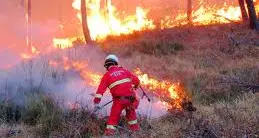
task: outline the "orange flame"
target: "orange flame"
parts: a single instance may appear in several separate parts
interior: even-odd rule
[[[101,8],[100,0],[93,0],[87,3],[88,11],[88,17],[87,17],[91,38],[95,40],[105,39],[108,35],[112,35],[117,36],[123,34],[130,34],[136,31],[141,31],[147,29],[154,29],[157,27],[153,23],[153,21],[147,18],[148,10],[144,9],[141,7],[136,7],[136,15],[127,16],[123,19],[119,19],[116,15],[120,14],[112,4],[111,0],[107,0],[107,4],[105,8]],[[193,15],[192,24],[195,25],[205,25],[219,23],[229,23],[233,21],[237,22],[241,20],[241,14],[240,7],[233,4],[229,5],[225,2],[223,7],[219,7],[218,5],[213,5],[209,7],[207,5],[203,4],[203,0],[200,1],[201,7],[193,11]],[[163,28],[169,28],[177,26],[182,25],[188,24],[186,11],[178,11],[179,14],[176,16],[171,16],[165,15],[163,20],[160,20],[160,26],[163,30]],[[72,5],[78,12],[77,17],[81,20],[80,4],[80,0],[74,0]],[[256,12],[259,13],[259,2],[254,0]]]
[[[162,99],[166,99],[167,102],[170,103],[170,106],[176,108],[181,109],[181,105],[183,100],[186,99],[188,99],[188,95],[187,94],[184,90],[180,83],[174,83],[167,81],[160,81],[156,79],[152,78],[151,78],[146,74],[141,72],[140,69],[136,69],[135,72],[140,80],[142,85],[145,87],[154,94]]]
[[[53,45],[55,48],[64,49],[73,47],[73,42],[77,40],[79,38],[75,37],[71,37],[73,38],[55,38],[51,41],[53,41]]]
[[[101,8],[101,5],[100,0],[92,0],[87,3],[88,13],[87,19],[90,32],[90,35],[93,40],[101,40],[105,38],[109,35],[112,35],[117,36],[123,34],[129,34],[134,32],[135,31],[140,31],[146,29],[154,29],[153,21],[146,19],[147,11],[140,7],[136,7],[136,15],[128,16],[123,19],[119,19],[119,18],[115,16],[118,14],[115,7],[112,4],[111,0],[107,0],[107,3],[106,8]],[[78,12],[77,16],[80,20],[81,22],[81,16],[80,7],[81,1],[79,0],[74,0],[73,4],[72,5]]]
[[[72,62],[72,66],[75,70],[79,72],[81,77],[88,82],[88,85],[96,87],[98,86],[102,77],[103,76],[98,73],[92,71],[88,69],[86,68],[88,68],[86,63],[80,62]]]
[[[31,49],[30,53],[21,53],[20,56],[21,58],[27,60],[32,58],[38,55],[39,53],[40,55],[40,51],[35,48],[37,47],[32,46]]]
[[[151,79],[148,75],[141,72],[140,69],[135,69],[135,73],[141,81],[141,85],[144,87],[150,92],[162,100],[161,105],[166,106],[164,107],[171,108],[182,109],[181,103],[182,105],[183,100],[188,99],[188,96],[186,92],[183,88],[179,83],[174,83],[167,81],[160,81],[156,79],[152,78]],[[70,69],[72,68],[76,70],[85,81],[87,85],[95,87],[98,87],[102,77],[101,73],[95,72],[89,69],[88,65],[86,62],[78,61],[74,61],[70,62],[69,63],[68,58],[63,57],[63,63],[65,70]],[[56,66],[57,64],[58,63],[52,61],[51,63],[50,61],[50,65]]]
[[[152,19],[147,19],[148,10],[141,7],[136,7],[136,11],[135,15],[125,15],[124,13],[117,11],[116,7],[114,7],[111,0],[107,0],[105,7],[101,7],[101,0],[92,0],[86,2],[87,12],[87,17],[88,27],[90,32],[90,36],[92,40],[100,41],[105,39],[108,36],[118,36],[124,34],[131,34],[137,31],[150,30],[158,28],[158,26],[155,26]],[[240,7],[234,4],[229,5],[225,2],[223,6],[216,5],[210,5],[210,6],[203,4],[203,0],[200,0],[200,8],[193,10],[192,17],[192,24],[196,26],[201,25],[218,24],[234,22],[239,22],[242,18],[241,14]],[[176,27],[176,26],[185,25],[189,23],[187,19],[187,14],[185,10],[183,11],[179,10],[177,15],[164,15],[164,19],[161,18],[159,26],[160,29]],[[71,38],[54,38],[53,43],[54,47],[62,49],[73,47],[73,43],[76,39],[76,36]],[[77,12],[77,18],[81,21],[81,0],[73,0],[72,6]],[[256,0],[254,0],[255,6],[256,11],[259,17],[259,2]],[[119,15],[123,15],[123,18],[119,18]]]
[[[216,5],[215,5],[208,7],[204,6],[206,5],[201,5],[200,8],[192,12],[192,24],[195,25],[203,25],[216,24],[229,23],[232,21],[236,22],[241,20],[241,15],[240,6],[228,5],[225,3],[224,2],[224,6],[220,8]],[[184,11],[179,11],[180,15],[179,13],[176,17],[166,16],[165,19],[161,20],[161,27],[164,28],[169,28],[181,25],[184,25],[189,23],[187,20],[187,13]]]

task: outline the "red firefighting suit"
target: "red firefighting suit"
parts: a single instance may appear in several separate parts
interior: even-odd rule
[[[127,70],[121,67],[117,66],[111,66],[104,75],[98,88],[96,94],[94,101],[95,104],[99,104],[103,95],[106,90],[107,86],[109,88],[113,98],[113,103],[107,125],[105,133],[107,135],[113,135],[116,129],[116,125],[118,124],[122,110],[126,109],[126,117],[128,121],[129,127],[132,131],[136,131],[140,128],[139,127],[137,123],[137,119],[135,110],[138,106],[140,100],[136,99],[136,95],[133,89],[133,85],[136,89],[137,88],[140,82],[138,78],[130,72]]]

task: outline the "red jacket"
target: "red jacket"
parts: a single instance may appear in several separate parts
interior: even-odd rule
[[[107,87],[109,88],[111,93],[113,97],[116,96],[130,96],[135,95],[134,91],[133,90],[133,84],[136,88],[139,85],[140,81],[137,77],[127,70],[121,67],[117,66],[111,66],[108,70],[104,75],[97,90],[96,94],[96,98],[101,98],[104,92],[106,91]]]

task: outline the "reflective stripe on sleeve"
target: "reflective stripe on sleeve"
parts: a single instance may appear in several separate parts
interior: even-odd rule
[[[120,80],[116,81],[108,86],[109,88],[110,89],[120,84],[128,82],[130,82],[132,81],[128,78],[127,78]]]
[[[116,127],[113,125],[107,125],[106,128],[109,129],[114,129],[115,131]]]
[[[102,98],[102,95],[100,94],[95,94],[95,97],[98,98]]]
[[[133,125],[138,123],[137,120],[133,120],[128,122],[129,125]]]

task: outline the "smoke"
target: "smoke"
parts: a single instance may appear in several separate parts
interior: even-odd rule
[[[26,99],[26,95],[39,91],[42,91],[53,96],[53,97],[59,101],[63,101],[64,106],[68,108],[71,103],[80,103],[80,105],[91,109],[93,107],[92,98],[93,100],[92,94],[96,92],[96,87],[89,86],[86,81],[81,78],[78,72],[73,69],[65,70],[63,66],[53,67],[49,65],[49,61],[55,60],[62,61],[62,57],[67,57],[71,61],[85,61],[90,69],[101,74],[104,74],[105,70],[103,66],[104,59],[107,54],[97,47],[95,46],[79,47],[63,50],[59,50],[51,52],[52,48],[52,40],[56,35],[67,36],[67,34],[65,33],[58,34],[60,27],[59,28],[60,23],[63,25],[79,27],[75,24],[79,23],[76,18],[76,14],[72,11],[59,14],[68,9],[73,10],[71,6],[71,1],[65,1],[64,4],[70,7],[59,7],[60,3],[53,1],[33,1],[34,6],[32,10],[32,26],[33,46],[40,50],[41,54],[31,60],[22,60],[20,57],[20,53],[24,52],[26,48],[26,31],[27,33],[25,14],[24,3],[21,3],[21,0],[2,0],[0,7],[0,35],[1,39],[0,44],[0,56],[1,60],[0,65],[0,88],[1,100],[14,102],[20,105],[24,105],[28,99]],[[153,102],[149,103],[145,98],[141,100],[138,113],[151,117],[157,117],[166,114],[166,110],[159,103],[154,97]],[[121,64],[126,66],[129,69],[136,68],[129,64],[129,58],[119,57]],[[111,97],[107,91],[100,105],[102,105],[111,100]],[[109,114],[111,106],[111,104],[101,110],[102,115]],[[149,2],[144,2],[147,4],[155,5],[160,2],[154,0]],[[74,34],[72,27],[66,30],[69,34]],[[141,96],[142,91],[138,90],[137,93]],[[49,6],[49,2],[53,2],[51,8]],[[138,0],[136,4],[131,7],[137,7]],[[49,52],[48,54],[44,54],[45,50]],[[46,10],[46,6],[51,9]]]
[[[0,10],[0,46],[0,52],[12,51],[10,52],[14,53],[18,54],[17,55],[23,52],[27,49],[26,43],[27,29],[26,13],[25,4],[22,0],[3,0],[1,1]],[[36,6],[32,8],[32,45],[38,49],[42,51],[44,51],[48,50],[52,43],[52,40],[56,34],[58,29],[59,29],[59,22],[54,18],[46,18],[43,20],[44,18],[37,15],[39,14],[38,7],[37,7]],[[40,11],[40,13],[44,13],[44,11]],[[34,5],[37,2],[33,2]],[[41,19],[42,20],[37,19],[40,17]]]
[[[58,101],[62,101],[60,105],[70,109],[72,104],[78,104],[78,105],[92,110],[94,105],[92,101],[93,99],[93,95],[96,91],[96,87],[90,86],[88,82],[81,77],[78,72],[73,69],[65,70],[63,66],[52,67],[49,64],[50,61],[60,59],[62,64],[62,57],[69,57],[69,61],[82,61],[88,63],[89,69],[101,74],[105,74],[105,70],[103,67],[103,63],[106,55],[107,54],[103,52],[96,46],[83,46],[79,47],[57,51],[44,55],[40,55],[36,57],[31,60],[25,60],[21,61],[7,71],[1,71],[0,88],[1,100],[10,102],[14,102],[19,105],[24,105],[28,100],[26,95],[37,92],[43,92],[51,96]],[[154,118],[166,114],[166,109],[162,107],[159,103],[159,101],[154,98],[150,104],[145,98],[141,99],[139,109],[137,110],[139,114]],[[108,90],[107,90],[100,104],[103,105],[112,99],[112,98]],[[109,115],[112,103],[102,109],[99,113],[104,116]],[[124,62],[128,60],[120,57],[120,62],[125,64]],[[142,95],[142,91],[138,90],[137,92],[140,98]]]

